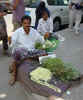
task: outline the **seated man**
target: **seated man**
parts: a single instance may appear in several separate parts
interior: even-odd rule
[[[50,34],[54,33],[53,32],[53,22],[51,18],[50,18],[47,10],[45,9],[43,12],[42,17],[39,21],[37,29],[39,33],[43,36],[44,36],[45,39],[50,37]]]
[[[22,27],[16,30],[13,35],[12,38],[11,44],[13,56],[14,58],[14,60],[12,64],[13,69],[12,71],[12,75],[11,79],[12,78],[9,83],[11,84],[9,85],[13,85],[15,83],[16,79],[16,75],[17,67],[19,66],[21,68],[18,64],[20,64],[20,61],[22,65],[22,61],[26,59],[26,57],[32,57],[32,58],[27,60],[27,65],[28,66],[24,65],[24,69],[28,72],[27,73],[27,88],[28,86],[30,91],[34,91],[35,93],[40,94],[43,96],[47,96],[45,97],[49,96],[49,100],[53,100],[57,99],[57,100],[60,98],[55,97],[54,94],[55,93],[57,92],[53,90],[53,91],[48,87],[41,88],[43,87],[39,85],[39,86],[38,88],[38,84],[33,83],[30,78],[29,73],[30,73],[32,69],[36,68],[38,66],[33,66],[35,65],[34,63],[30,63],[30,61],[32,62],[33,60],[30,60],[35,57],[35,53],[36,54],[39,54],[37,55],[36,56],[40,56],[45,54],[45,52],[41,50],[38,50],[38,52],[36,51],[34,45],[35,47],[35,42],[37,41],[41,41],[42,44],[44,41],[44,39],[42,37],[37,31],[30,27],[31,23],[31,17],[29,16],[23,16],[21,22],[22,20]],[[20,76],[24,79],[26,78],[25,76]],[[26,66],[27,70],[25,68]],[[47,90],[48,92],[48,93],[46,92]],[[41,89],[43,90],[40,90]]]
[[[35,43],[38,41],[40,41],[42,44],[44,41],[43,37],[37,32],[37,31],[30,27],[31,23],[31,17],[29,16],[23,16],[21,21],[22,23],[22,27],[18,29],[14,32],[12,37],[11,40],[11,45],[10,45],[12,49],[12,53],[14,57],[14,62],[13,60],[12,66],[13,70],[10,82],[8,83],[11,85],[13,85],[15,83],[16,77],[16,64],[21,60],[26,58],[24,57],[30,56],[31,56],[31,55],[33,52],[35,48]],[[35,52],[36,55],[37,51],[37,49]]]

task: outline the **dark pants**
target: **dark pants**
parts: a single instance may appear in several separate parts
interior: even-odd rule
[[[35,27],[34,27],[37,31],[38,21],[40,20],[36,19],[35,23]]]
[[[2,39],[3,43],[3,48],[4,50],[8,50],[8,36],[4,36]]]

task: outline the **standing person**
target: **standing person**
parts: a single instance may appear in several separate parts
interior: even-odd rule
[[[13,14],[13,20],[14,30],[15,30],[20,27],[21,27],[21,19],[23,15],[24,17],[24,0],[12,0],[12,4]]]
[[[36,9],[36,13],[35,11],[36,16],[35,27],[35,29],[37,29],[38,23],[40,18],[42,18],[42,14],[45,9],[45,7],[47,9],[48,13],[48,16],[50,16],[50,12],[49,11],[46,7],[45,4],[44,0],[43,2],[42,0]]]
[[[6,28],[6,24],[4,18],[4,17],[6,14],[5,10],[6,12],[6,6],[5,6],[2,4],[0,4],[0,40],[4,41],[3,42],[3,53],[6,54],[7,54],[8,50],[8,37]]]
[[[82,13],[82,9],[83,1],[81,0],[69,0],[69,28],[72,29],[73,27],[74,19],[75,21],[75,27],[74,27],[76,35],[77,34],[79,34],[80,26],[81,19]]]

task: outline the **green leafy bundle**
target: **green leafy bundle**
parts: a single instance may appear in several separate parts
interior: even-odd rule
[[[36,42],[35,44],[35,48],[38,49],[45,49],[52,48],[56,46],[56,42],[51,42],[50,40],[46,40],[44,44],[43,44],[40,42]]]
[[[74,65],[69,64],[65,64],[61,59],[57,58],[47,58],[49,59],[45,59],[42,64],[42,67],[49,69],[53,74],[54,76],[62,81],[67,82],[72,80],[78,77],[79,77],[80,74],[79,71],[76,70],[73,66]]]
[[[36,42],[35,44],[35,48],[41,50],[42,48],[42,43],[40,42]]]

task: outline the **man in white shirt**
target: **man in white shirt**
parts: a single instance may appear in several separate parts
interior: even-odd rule
[[[14,45],[14,50],[13,51],[14,53],[17,47],[20,49],[21,48],[25,48],[26,50],[24,51],[28,50],[26,51],[31,50],[35,49],[34,48],[34,43],[37,41],[41,41],[43,44],[44,41],[42,37],[37,31],[32,28],[30,28],[31,22],[31,18],[28,16],[24,16],[22,19],[22,26],[24,26],[20,28],[15,31],[12,37],[12,43],[11,41],[12,48]],[[16,64],[18,60],[15,62],[13,62],[13,70],[12,74],[11,79],[9,82],[10,85],[14,85],[14,84],[16,80],[16,71],[17,67]],[[56,97],[52,95],[51,97],[49,94],[49,100],[55,100],[56,98]],[[19,52],[21,51],[17,52],[18,54],[21,53],[22,53],[23,56],[23,52]],[[25,53],[24,55],[26,55]]]
[[[22,27],[16,30],[13,34],[12,39],[11,37],[11,42],[12,52],[14,60],[12,63],[12,67],[11,65],[12,71],[11,80],[9,82],[10,85],[13,85],[15,83],[16,79],[16,75],[17,67],[16,67],[19,61],[23,60],[23,58],[24,60],[26,56],[27,58],[27,56],[32,54],[32,52],[35,48],[35,44],[38,40],[39,43],[39,40],[42,44],[44,41],[44,39],[37,31],[30,27],[31,23],[31,17],[29,16],[23,16],[21,22],[22,20]],[[31,51],[31,52],[29,55],[28,53]],[[42,56],[42,53],[40,52],[37,53],[41,53]],[[36,51],[35,52],[36,54]]]
[[[44,41],[43,37],[35,30],[34,29],[30,27],[31,23],[31,18],[28,16],[24,16],[22,19],[22,27],[16,30],[13,34],[11,44],[11,46],[14,53],[15,48],[24,48],[28,50],[30,50],[34,49],[35,45],[36,42],[39,41],[43,43]]]
[[[72,29],[73,28],[73,24],[75,20],[75,27],[74,27],[76,35],[77,34],[79,34],[80,25],[82,13],[82,8],[81,8],[83,5],[83,1],[81,0],[69,0],[69,28]],[[80,8],[80,6],[81,6],[81,7]]]
[[[43,38],[48,38],[49,37],[52,32],[53,34],[53,23],[52,19],[48,16],[48,12],[45,10],[43,13],[42,17],[39,21],[37,29],[39,33],[43,36],[45,37]]]

